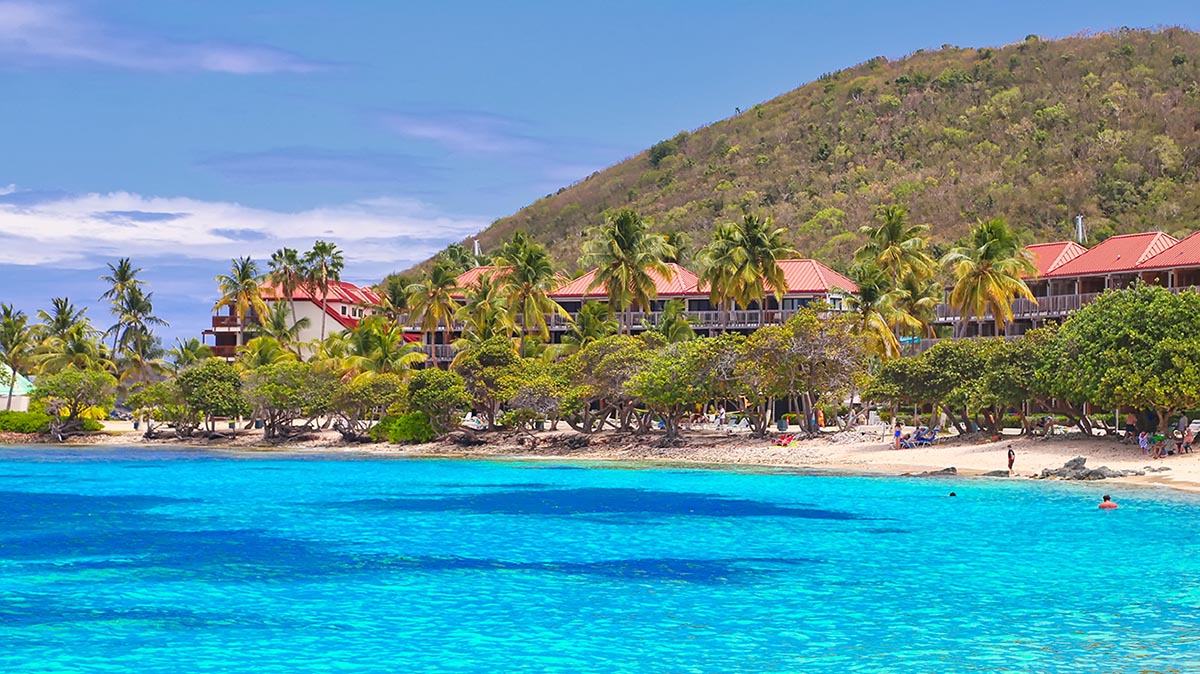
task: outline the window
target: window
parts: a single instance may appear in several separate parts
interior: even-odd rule
[[[346,316],[347,314],[347,308],[345,305],[341,305],[340,310],[341,315]]]

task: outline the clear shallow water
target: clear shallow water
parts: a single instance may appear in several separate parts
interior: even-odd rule
[[[1052,484],[833,477],[663,469],[622,470],[539,463],[219,457],[192,451],[0,449],[0,672],[1151,672],[1200,670],[1200,555],[1200,502],[1190,497],[1113,489],[1120,511],[1096,511],[1096,489]]]

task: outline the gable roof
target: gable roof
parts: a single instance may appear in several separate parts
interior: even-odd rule
[[[827,293],[835,289],[839,289],[849,292],[855,292],[859,289],[852,280],[816,260],[808,259],[790,259],[778,261],[779,266],[783,269],[787,288],[785,293]]]
[[[1161,232],[1144,233],[1114,236],[1104,240],[1087,251],[1046,274],[1047,277],[1099,275],[1115,272],[1135,271],[1144,262],[1179,242],[1175,238]]]
[[[654,270],[648,270],[648,274],[654,282],[658,297],[676,297],[702,294],[697,288],[698,277],[692,272],[675,263],[667,263],[672,272],[669,278]],[[562,298],[603,297],[607,295],[607,288],[598,286],[591,288],[598,270],[594,269],[578,278],[566,281],[549,295],[554,299]]]
[[[1033,256],[1033,262],[1037,270],[1037,277],[1044,276],[1079,256],[1087,252],[1087,248],[1075,242],[1068,241],[1048,243],[1034,244],[1025,247]]]
[[[379,304],[382,298],[370,287],[360,287],[346,281],[332,281],[330,285],[327,299],[328,303],[339,303],[363,305]],[[284,295],[278,286],[263,284],[260,291],[265,301],[275,301]],[[304,300],[311,300],[319,303],[321,299],[320,294],[311,294],[307,288],[297,287],[292,294],[292,299],[297,301]]]
[[[452,298],[461,299],[465,298],[465,294],[464,290],[468,290],[477,287],[485,276],[491,275],[496,276],[503,275],[510,267],[497,267],[493,265],[485,265],[483,266],[477,266],[464,272],[456,277],[456,285],[461,289],[450,294]]]
[[[25,396],[30,394],[34,390],[34,385],[25,377],[17,372],[12,392],[14,396]],[[4,363],[0,363],[0,397],[7,397],[9,385],[9,377],[12,372],[11,368]]]
[[[1143,269],[1161,269],[1175,267],[1200,266],[1200,230],[1188,236],[1161,252],[1145,260],[1139,268]]]

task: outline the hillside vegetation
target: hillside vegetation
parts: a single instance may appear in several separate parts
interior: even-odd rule
[[[1050,41],[1034,38],[1000,48],[940,48],[893,61],[880,57],[832,74],[717,123],[658,142],[649,149],[496,222],[478,237],[487,251],[520,228],[549,245],[560,268],[575,269],[585,230],[619,207],[635,207],[657,232],[689,232],[693,247],[706,243],[714,226],[752,211],[773,215],[802,253],[843,267],[861,241],[858,226],[871,223],[877,204],[906,203],[914,221],[932,224],[934,246],[945,246],[965,236],[976,219],[1003,216],[1024,232],[1027,242],[1071,238],[1075,214],[1084,214],[1092,242],[1119,233],[1158,229],[1174,234],[1189,233],[1200,221],[1200,34],[1175,28],[1158,31],[1130,30]]]

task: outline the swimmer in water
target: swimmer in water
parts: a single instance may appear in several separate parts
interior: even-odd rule
[[[1098,507],[1100,509],[1117,509],[1118,505],[1111,500],[1110,496],[1106,494],[1103,497],[1101,502]]]
[[[952,491],[953,492],[950,492],[948,496],[951,497],[956,497],[956,493]]]

